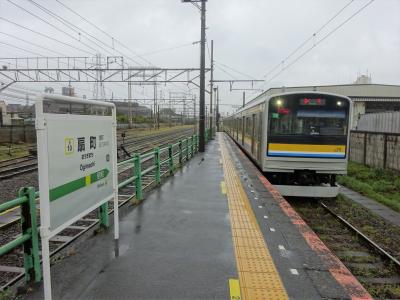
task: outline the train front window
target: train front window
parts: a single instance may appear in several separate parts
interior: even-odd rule
[[[323,95],[319,96],[315,94],[307,94],[301,95],[297,94],[295,95],[286,95],[283,97],[276,97],[271,99],[269,103],[269,134],[272,136],[287,135],[310,136],[346,136],[348,129],[348,119],[349,105],[347,99],[331,96]]]

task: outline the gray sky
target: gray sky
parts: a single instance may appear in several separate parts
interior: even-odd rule
[[[259,80],[308,38],[350,1],[344,0],[208,0],[207,11],[208,41],[215,40],[216,79],[249,79],[225,66],[230,67]],[[358,73],[371,73],[373,83],[400,84],[400,0],[377,0],[326,39],[293,65],[272,79],[283,67],[288,65],[306,50],[366,4],[370,0],[354,0],[345,10],[301,49],[266,78],[268,82],[258,86],[264,89],[275,86],[288,86],[351,83],[356,79]],[[60,0],[133,50],[157,66],[166,67],[199,67],[199,45],[190,45],[200,39],[200,15],[195,7],[177,0]],[[78,46],[94,54],[93,50],[89,49],[5,0],[0,0],[0,16],[20,24]],[[87,56],[88,54],[63,46],[0,20],[0,32],[5,32],[71,56]],[[110,45],[111,39],[74,15],[54,0],[33,0]],[[78,35],[44,13],[27,0],[10,0],[77,37]],[[0,42],[12,44],[43,55],[56,55],[0,33]],[[241,104],[241,91],[229,92],[229,85],[220,85],[221,103]],[[35,55],[0,43],[0,57],[31,56]],[[109,96],[113,90],[115,97],[127,97],[126,87],[109,83],[106,92]],[[135,97],[152,97],[151,89],[138,87],[134,91]],[[91,95],[92,84],[77,84],[78,93]],[[144,62],[117,44],[117,48],[135,60]],[[164,94],[179,87],[173,85],[160,88]],[[28,85],[21,85],[43,91],[44,84]],[[248,100],[258,94],[248,92]],[[223,106],[222,111],[231,111],[231,107]],[[176,47],[180,48],[162,51],[157,50]],[[185,85],[180,85],[179,89],[186,89]]]

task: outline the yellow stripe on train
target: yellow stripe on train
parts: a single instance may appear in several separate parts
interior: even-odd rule
[[[273,143],[269,143],[268,146],[268,150],[271,151],[278,151],[301,152],[308,152],[327,153],[325,152],[334,153],[345,153],[346,151],[346,146],[344,145],[324,145],[302,144],[289,144]]]

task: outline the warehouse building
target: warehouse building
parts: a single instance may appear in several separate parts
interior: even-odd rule
[[[355,129],[361,116],[365,114],[392,111],[400,111],[400,85],[373,84],[371,83],[356,83],[360,81],[358,79],[355,84],[333,85],[311,86],[288,87],[272,88],[264,92],[265,95],[271,95],[284,92],[307,91],[318,91],[344,95],[349,97],[354,101],[353,118],[353,124],[352,128]]]

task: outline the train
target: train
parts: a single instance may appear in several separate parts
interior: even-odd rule
[[[223,129],[254,162],[264,174],[269,181],[276,187],[283,196],[296,197],[335,198],[339,192],[339,187],[336,182],[336,175],[346,175],[347,171],[352,110],[352,101],[348,97],[331,93],[302,91],[269,95],[262,94],[231,115],[223,119]]]

